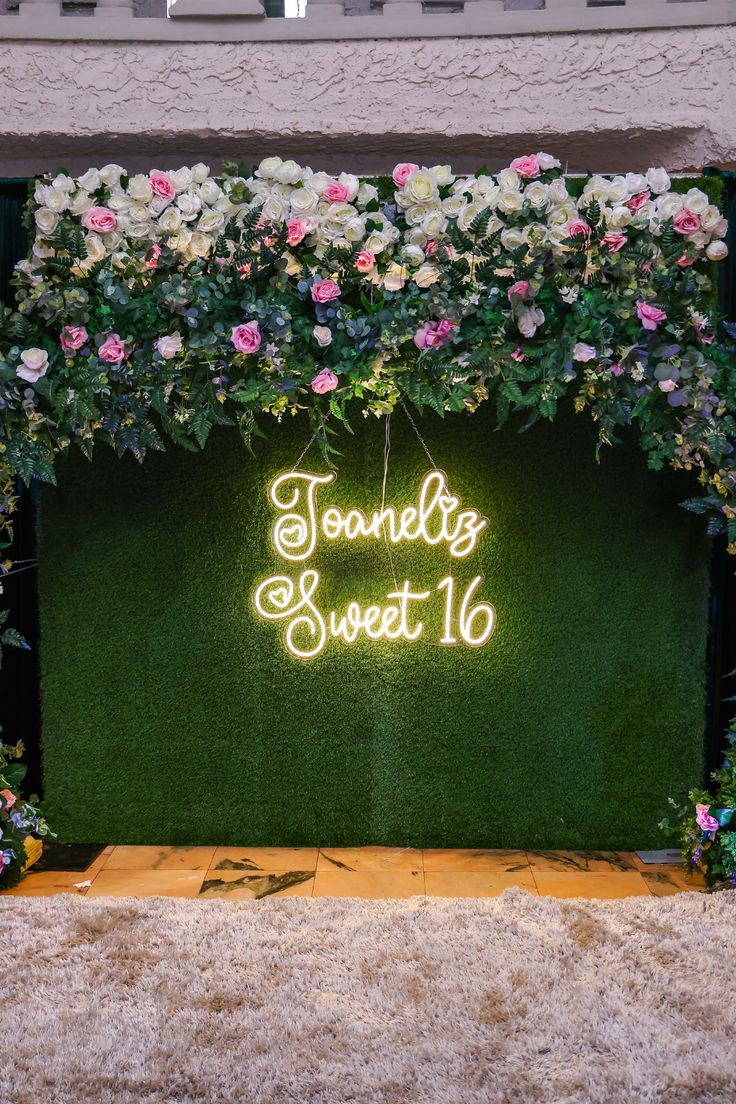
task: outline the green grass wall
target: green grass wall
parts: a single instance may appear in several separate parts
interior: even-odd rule
[[[285,654],[279,627],[256,618],[251,596],[258,581],[285,570],[269,542],[274,516],[266,491],[273,475],[293,465],[307,438],[306,424],[271,425],[253,460],[229,430],[212,438],[205,453],[151,455],[141,467],[100,450],[93,466],[76,457],[59,464],[60,485],[41,494],[39,572],[46,793],[62,839],[122,843],[193,843],[598,848],[665,845],[656,826],[668,801],[701,780],[709,546],[700,525],[675,504],[693,491],[685,478],[648,472],[634,444],[607,450],[596,465],[593,428],[587,418],[568,416],[520,436],[511,426],[495,434],[488,410],[471,416],[425,417],[420,424],[436,463],[448,473],[450,489],[491,519],[474,555],[454,568],[459,579],[485,574],[481,597],[497,607],[497,629],[482,649],[439,648],[439,618],[426,617],[428,631],[419,642],[331,644],[317,660],[303,664]],[[324,605],[340,610],[352,596],[381,601],[392,586],[386,551],[379,543],[322,544],[314,557]],[[360,420],[340,441],[339,474],[323,501],[374,509],[380,502],[385,426]],[[394,416],[387,502],[412,502],[428,462],[402,413]],[[408,545],[393,552],[398,579],[433,588],[451,568],[445,551]],[[315,448],[302,466],[324,470]]]

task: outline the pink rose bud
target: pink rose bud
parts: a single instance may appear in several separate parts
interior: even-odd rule
[[[338,284],[333,279],[327,279],[316,282],[311,288],[311,295],[314,302],[325,303],[333,300],[339,297],[341,290]]]
[[[510,167],[514,170],[521,176],[525,178],[531,178],[539,175],[540,171],[540,166],[539,161],[536,155],[530,155],[517,158],[512,161]]]
[[[684,208],[673,217],[673,225],[676,231],[684,236],[695,232],[699,229],[701,224],[699,216],[686,208]]]
[[[66,326],[62,331],[60,337],[61,346],[64,352],[70,352],[75,351],[82,347],[88,339],[88,333],[85,327]]]
[[[375,267],[375,255],[371,252],[367,250],[361,250],[358,254],[355,262],[355,266],[358,271],[362,273],[368,273]]]
[[[644,328],[652,331],[656,330],[659,323],[666,320],[667,316],[665,312],[655,306],[640,301],[637,305],[637,314]]]
[[[585,220],[580,219],[576,219],[568,222],[566,229],[568,237],[582,236],[589,238],[591,234],[591,228]]]
[[[650,199],[650,193],[648,190],[637,194],[630,197],[626,204],[633,213],[635,213]]]
[[[111,333],[106,338],[99,348],[98,353],[99,357],[109,363],[113,363],[117,364],[122,363],[126,356],[126,352],[124,344],[119,335],[115,333]]]
[[[259,348],[261,344],[261,335],[259,329],[259,324],[255,319],[247,323],[234,327],[231,334],[231,341],[237,351],[246,354],[255,353]]]
[[[419,165],[412,163],[400,163],[395,166],[392,175],[393,181],[398,188],[403,187],[412,172],[418,171]]]
[[[287,245],[294,246],[300,243],[305,237],[307,230],[307,225],[306,221],[298,218],[292,218],[287,223]]]
[[[339,381],[337,375],[329,369],[324,368],[312,379],[310,385],[314,393],[319,394],[323,394],[335,390],[338,386]]]
[[[510,286],[507,293],[509,301],[512,301],[514,296],[518,296],[521,301],[524,302],[529,298],[529,283],[525,280],[520,280]]]
[[[342,203],[347,202],[349,196],[349,192],[348,188],[337,180],[333,180],[328,183],[323,192],[323,198],[329,202],[334,203]]]
[[[152,171],[149,176],[149,180],[153,193],[158,196],[171,201],[175,195],[175,188],[170,178],[166,173],[159,171]]]
[[[606,246],[611,254],[614,254],[621,250],[628,240],[627,235],[614,231],[608,231],[602,239],[602,245]]]
[[[113,231],[117,225],[117,218],[114,212],[108,208],[101,206],[92,208],[85,213],[82,220],[85,227],[90,230],[99,233],[105,233]]]

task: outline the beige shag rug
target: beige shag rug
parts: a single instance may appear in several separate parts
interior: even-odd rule
[[[249,903],[170,899],[0,898],[0,1100],[20,1104],[424,1104],[692,1104],[732,1104],[736,1099],[736,1013],[736,893],[611,901],[561,901],[512,890],[497,899],[373,901],[295,898]]]

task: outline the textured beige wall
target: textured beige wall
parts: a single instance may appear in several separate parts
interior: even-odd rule
[[[343,166],[365,171],[388,169],[396,160],[449,161],[459,170],[496,164],[524,150],[546,149],[569,161],[570,171],[593,169],[610,172],[659,162],[674,170],[736,163],[736,27],[495,38],[331,42],[198,44],[5,42],[0,50],[0,173],[35,172],[62,164],[73,170],[112,160],[135,166],[169,165],[203,157],[215,166],[222,156],[256,160],[267,152],[285,153],[325,168]]]

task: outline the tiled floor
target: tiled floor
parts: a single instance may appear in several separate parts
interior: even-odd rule
[[[256,900],[268,896],[348,896],[370,898],[398,898],[424,894],[445,897],[492,897],[515,885],[534,893],[559,897],[618,898],[633,896],[658,896],[703,889],[702,879],[687,876],[676,866],[647,866],[630,852],[537,852],[486,850],[421,850],[378,847],[344,848],[153,847],[108,846],[84,872],[30,872],[18,887],[5,892],[17,895],[46,895],[67,891],[94,896],[155,895]]]

